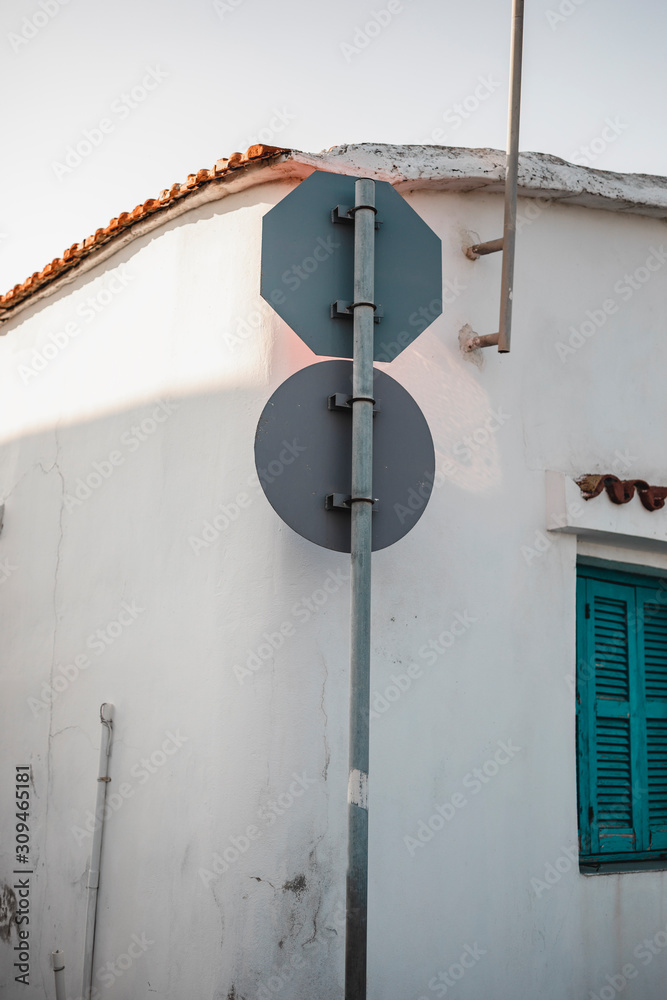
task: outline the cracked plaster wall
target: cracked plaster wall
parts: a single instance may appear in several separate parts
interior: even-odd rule
[[[8,999],[52,996],[49,951],[64,948],[71,996],[79,986],[89,836],[84,828],[95,801],[101,701],[116,704],[110,794],[129,787],[105,828],[96,970],[125,953],[134,933],[152,943],[102,994],[112,1000],[143,995],[254,1000],[263,994],[329,1000],[342,996],[347,705],[348,595],[344,582],[315,612],[302,610],[328,577],[347,573],[347,557],[313,546],[282,525],[253,483],[252,444],[257,418],[270,394],[291,372],[317,360],[257,298],[261,215],[291,187],[277,181],[201,208],[145,236],[16,319],[0,343],[0,501],[6,502],[0,556],[13,567],[0,587],[3,622],[3,687],[11,704],[0,738],[3,761],[33,768],[31,835],[34,862],[31,987],[14,986],[9,969],[0,982]],[[443,239],[443,274],[451,295],[442,317],[387,369],[418,401],[429,420],[445,481],[412,534],[374,557],[374,697],[415,662],[422,674],[372,722],[369,1000],[428,995],[428,981],[476,942],[487,953],[456,987],[460,999],[583,996],[599,987],[641,937],[663,927],[663,877],[584,879],[573,870],[541,900],[530,886],[576,837],[572,694],[565,677],[572,670],[574,538],[555,538],[545,555],[528,564],[521,551],[544,529],[543,471],[604,472],[618,449],[633,456],[628,475],[664,480],[663,278],[650,280],[563,364],[557,350],[627,269],[635,270],[664,235],[663,221],[544,202],[519,234],[513,351],[509,358],[488,352],[477,366],[459,354],[458,331],[468,322],[481,334],[495,330],[500,260],[467,261],[460,249],[467,239],[499,236],[502,199],[491,191],[463,194],[423,182],[409,200]],[[522,747],[514,760],[412,858],[404,843],[494,750],[501,739]],[[81,329],[35,377],[20,372],[71,321]],[[475,621],[433,664],[423,652],[460,614]],[[81,311],[87,299],[119,284],[126,281],[89,323]],[[257,650],[287,622],[295,633],[264,660]],[[5,810],[2,831],[4,881],[11,867],[12,818]],[[500,412],[500,426],[473,448],[463,441]],[[642,981],[642,1000],[660,995],[657,962]],[[53,697],[43,690],[63,675],[69,683]],[[204,536],[205,525],[221,513],[223,528]],[[11,800],[6,771],[0,783],[3,804]],[[240,684],[237,667],[260,662]],[[252,331],[229,343],[244,319]]]

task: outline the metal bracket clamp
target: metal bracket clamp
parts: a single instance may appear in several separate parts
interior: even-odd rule
[[[373,512],[376,512],[379,508],[379,502],[378,498],[372,499],[365,497],[352,497],[348,494],[338,493],[330,493],[325,498],[325,508],[328,510],[341,510],[350,511],[353,503],[364,502],[372,504]]]
[[[352,403],[356,400],[352,395],[343,393],[335,393],[328,396],[328,409],[340,411],[352,412]],[[366,399],[374,404],[373,409],[374,415],[382,410],[380,402],[368,397],[355,397]]]
[[[354,225],[354,213],[360,208],[367,208],[373,211],[375,215],[375,229],[379,229],[383,222],[382,218],[378,215],[377,210],[374,206],[356,206],[336,205],[331,211],[331,219],[332,223],[337,224]]]
[[[337,300],[331,304],[331,318],[336,319],[353,318],[355,307],[359,305],[370,305],[374,310],[374,322],[379,323],[384,315],[382,306],[371,303],[359,302],[354,303],[343,300]]]

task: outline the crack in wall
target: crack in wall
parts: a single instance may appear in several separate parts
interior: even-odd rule
[[[322,653],[322,661],[324,669],[324,675],[322,683],[322,687],[320,703],[320,709],[324,717],[324,724],[323,735],[325,758],[325,762],[322,771],[323,779],[326,781],[331,756],[327,733],[328,721],[328,714],[324,707],[325,691],[328,678],[328,670],[326,658]]]
[[[55,469],[60,479],[61,485],[60,507],[58,519],[59,534],[56,549],[56,556],[54,572],[53,595],[53,635],[49,681],[51,689],[53,688],[58,624],[57,597],[62,547],[64,532],[63,522],[65,489],[65,481],[62,471],[59,466],[59,454],[61,446],[58,437],[57,427],[54,427],[54,437],[56,448],[53,465],[47,470],[40,463],[36,463],[44,474],[48,475]],[[49,827],[49,811],[52,788],[52,742],[55,735],[53,728],[53,700],[50,700],[49,710],[48,739],[46,762],[46,788],[44,820],[44,834],[45,838],[44,857],[45,898],[49,898],[48,875],[49,867],[47,862]]]

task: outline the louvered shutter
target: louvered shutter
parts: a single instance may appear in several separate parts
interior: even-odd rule
[[[667,848],[667,604],[659,598],[667,598],[667,592],[661,589],[637,588],[637,612],[639,653],[643,664],[643,675],[641,681],[646,727],[645,769],[640,792],[646,814],[647,838],[646,849],[652,850]]]
[[[580,775],[580,825],[583,853],[624,853],[641,850],[641,816],[638,812],[633,791],[641,781],[642,725],[632,708],[637,699],[637,668],[634,588],[591,579],[579,581],[580,644],[578,665],[580,713],[579,737]]]

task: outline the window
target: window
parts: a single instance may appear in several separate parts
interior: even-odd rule
[[[579,566],[577,588],[577,737],[580,862],[582,871],[592,872],[656,867],[667,868],[667,579]]]

